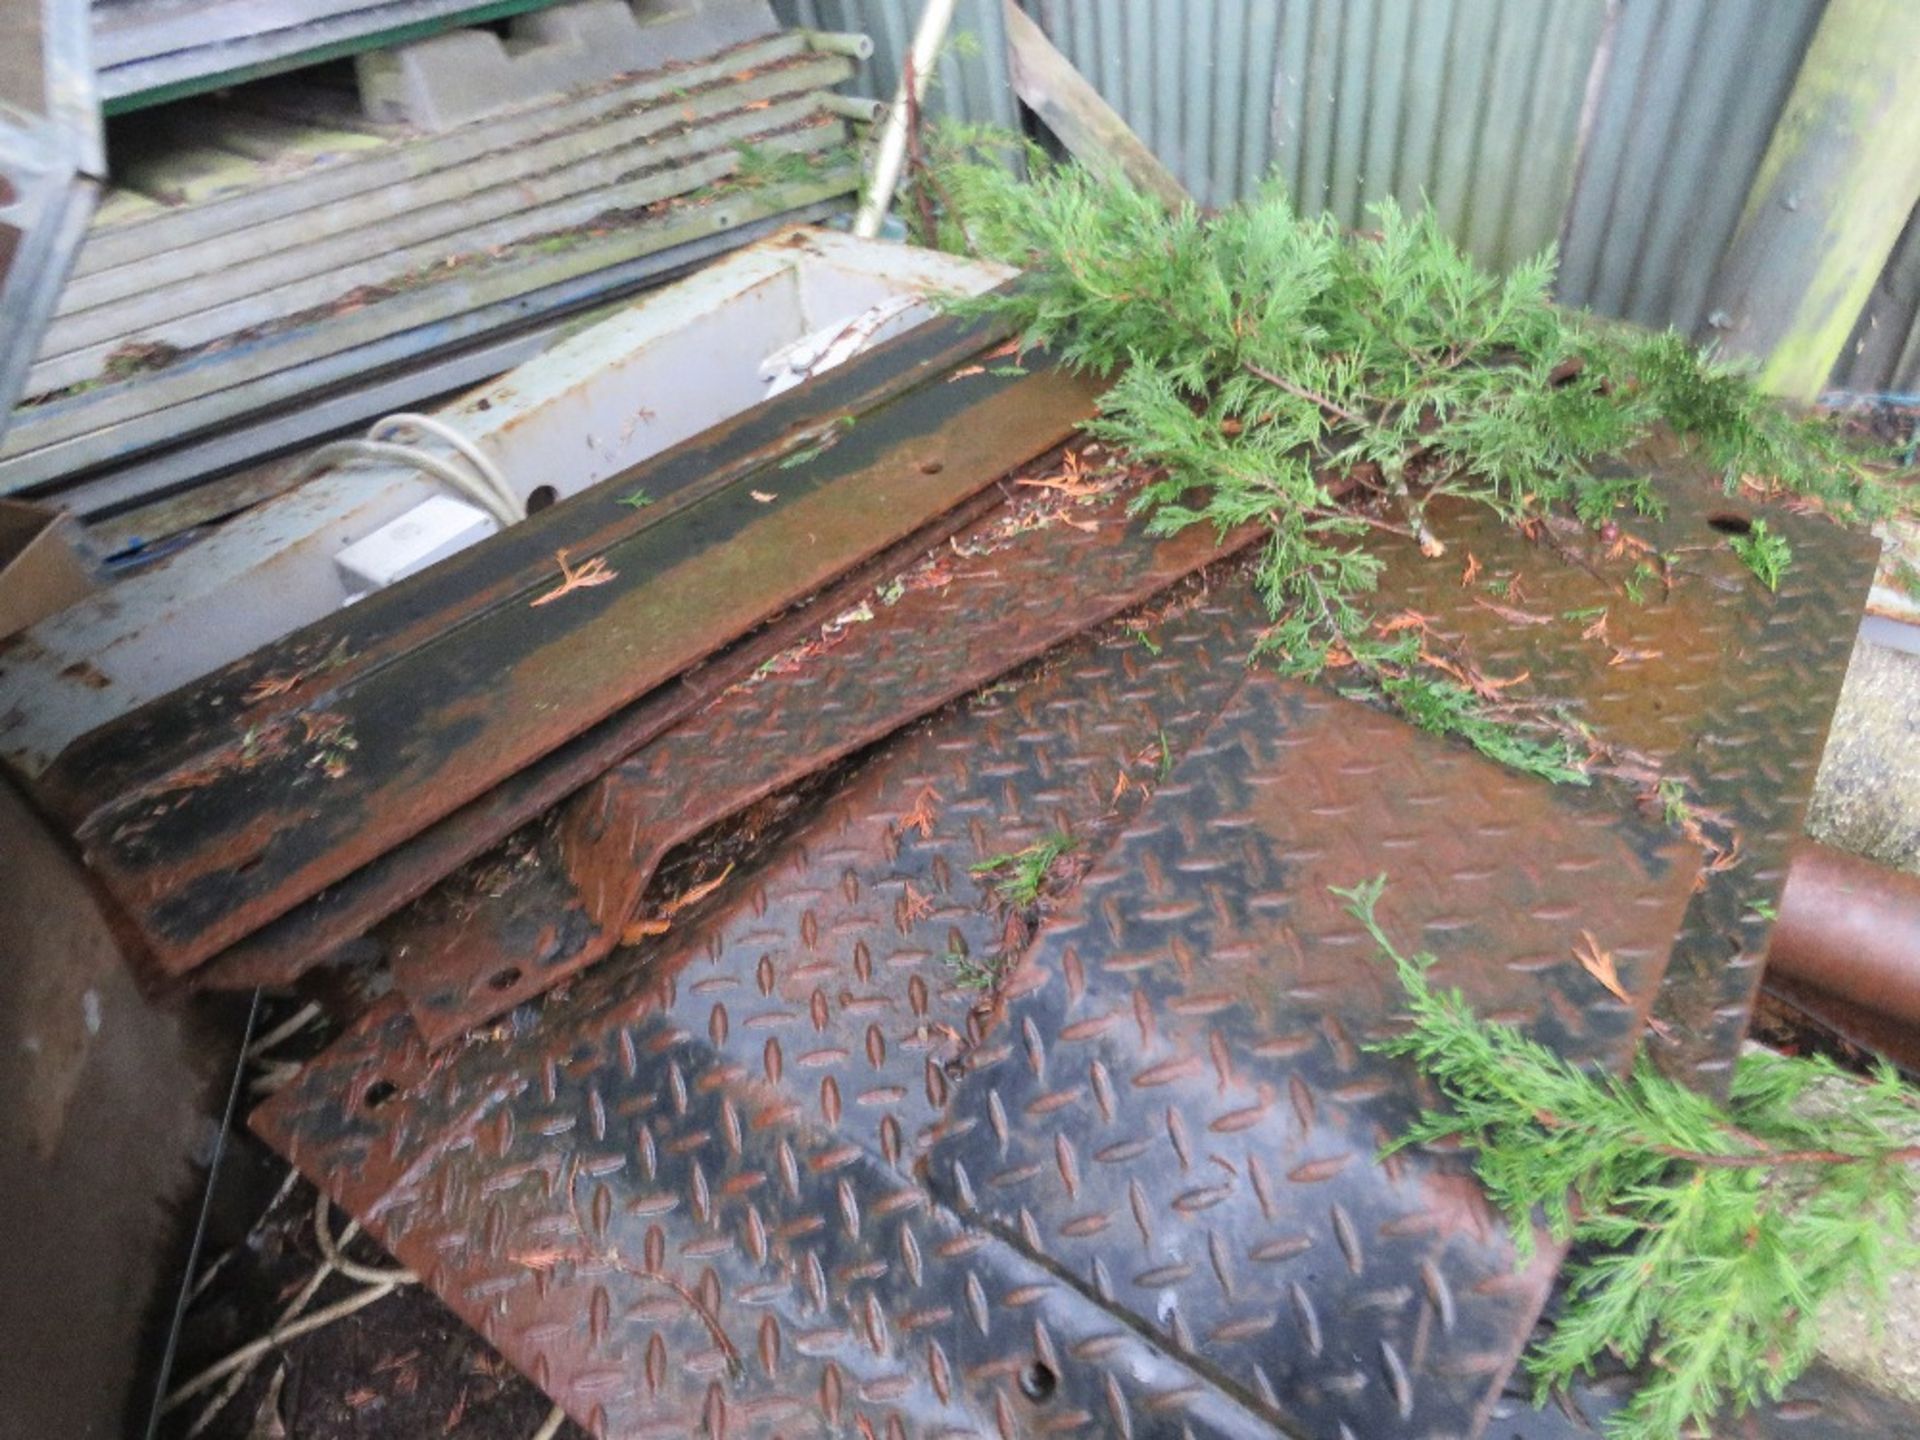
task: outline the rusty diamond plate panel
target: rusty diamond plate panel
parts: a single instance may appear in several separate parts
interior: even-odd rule
[[[1664,1026],[1649,1051],[1665,1069],[1708,1091],[1723,1091],[1762,974],[1772,914],[1802,822],[1878,553],[1878,542],[1817,519],[1767,510],[1768,524],[1790,540],[1794,556],[1776,595],[1763,588],[1728,549],[1725,530],[1754,512],[1664,450],[1655,450],[1646,464],[1662,475],[1665,517],[1622,522],[1630,540],[1615,548],[1580,529],[1534,545],[1485,512],[1436,506],[1435,526],[1452,549],[1442,561],[1424,560],[1409,544],[1383,544],[1382,604],[1422,612],[1490,675],[1530,677],[1518,694],[1562,703],[1602,741],[1638,752],[1626,758],[1686,784],[1690,804],[1737,839],[1737,851],[1709,873],[1689,908],[1655,1011]],[[1475,583],[1461,583],[1469,554],[1479,565]],[[1667,560],[1664,568],[1630,542],[1635,537]]]
[[[987,519],[890,606],[840,632],[835,647],[767,683],[733,688],[568,803],[542,848],[540,865],[520,868],[511,887],[453,908],[426,907],[386,928],[396,982],[428,1042],[439,1044],[553,986],[610,953],[660,860],[675,846],[777,789],[844,757],[1149,596],[1255,538],[1251,527],[1221,541],[1203,526],[1157,541],[1127,522],[1118,496],[1098,507],[1076,507],[1062,517],[1046,502]]]
[[[769,620],[754,632],[501,781],[495,787],[223,952],[193,973],[193,984],[221,990],[287,986],[396,912],[706,704],[716,694],[744,680],[794,646],[819,634],[822,626],[858,602],[875,585],[895,575],[1005,503],[996,490],[974,498],[872,558],[798,606]]]
[[[1387,873],[1383,920],[1405,947],[1432,950],[1439,980],[1573,1059],[1619,1070],[1629,1061],[1699,865],[1697,852],[1596,796],[1555,791],[1332,695],[1263,674],[1253,678],[1044,932],[1007,988],[1006,1043],[959,1089],[928,1162],[935,1196],[1154,1325],[1167,1345],[1300,1434],[1369,1436],[1462,1434],[1487,1413],[1528,1334],[1558,1261],[1549,1243],[1525,1270],[1460,1157],[1375,1155],[1418,1111],[1422,1095],[1407,1067],[1365,1048],[1396,1026],[1400,995],[1390,968],[1329,888]],[[1575,958],[1590,926],[1635,1003],[1619,1001]]]
[[[1091,409],[1095,387],[1055,369],[1015,377],[926,382],[838,433],[838,440],[705,494],[646,529],[600,524],[605,547],[528,579],[511,568],[527,539],[508,532],[450,562],[468,581],[501,541],[503,569],[438,613],[438,629],[422,619],[451,579],[430,569],[393,588],[386,629],[346,615],[314,623],[266,652],[310,654],[300,672],[242,684],[263,662],[253,655],[77,740],[39,781],[41,797],[70,822],[88,865],[119,904],[162,974],[182,974],[676,675],[1062,440]],[[644,477],[669,454],[527,523],[538,533],[614,506],[613,487]],[[375,656],[359,655],[349,640],[371,628]]]
[[[464,1317],[597,1437],[639,1440],[759,1436],[970,1437],[1069,1434],[1250,1440],[1273,1435],[1269,1424],[1012,1244],[965,1226],[831,1125],[789,1125],[784,1091],[638,996],[632,1012],[569,1038],[569,1050],[531,1071],[463,1061],[439,1088],[463,1111],[434,1117],[431,1136],[410,1115],[368,1144],[368,1177],[327,1176],[367,1199],[368,1224]],[[312,1171],[308,1137],[293,1120],[292,1154]]]
[[[1030,1220],[970,1231],[928,1201],[908,1174],[948,1104],[1032,1059],[1030,1026],[1002,1026],[955,982],[954,960],[1017,944],[965,877],[965,865],[1061,826],[1090,839],[1127,818],[1140,791],[1113,782],[1164,729],[1177,755],[1232,692],[1256,603],[1239,583],[1162,627],[1159,656],[1128,640],[1075,649],[1013,695],[950,713],[880,758],[698,938],[654,964],[602,966],[523,1039],[429,1055],[395,1012],[372,1020],[261,1110],[258,1126],[577,1416],[612,1434],[666,1433],[721,1412],[752,1433],[826,1430],[855,1388],[899,1433],[1204,1433],[1247,1426],[1264,1434],[1310,1407],[1198,1360],[1176,1282],[1144,1309],[1115,1304],[1111,1274],[1040,1266],[1030,1287],[1003,1280],[1045,1253]],[[1646,994],[1688,885],[1692,855],[1599,810],[1575,824],[1550,792],[1519,781],[1548,831],[1480,824],[1478,841],[1502,840],[1519,878],[1480,879],[1489,894],[1532,895],[1541,870],[1622,902],[1607,938],[1630,985]],[[1465,1341],[1483,1312],[1507,1319],[1502,1352],[1468,1367],[1470,1402],[1505,1372],[1544,1280],[1514,1280],[1510,1253],[1461,1172],[1425,1160],[1398,1168],[1426,1203],[1428,1266],[1378,1288],[1432,1335],[1403,1347],[1417,1374]],[[1539,977],[1571,970],[1569,930],[1580,911],[1565,899],[1530,910],[1541,945],[1498,970],[1517,1013],[1561,997],[1543,1027],[1622,1054],[1635,1012]],[[1263,679],[1249,692],[1338,709],[1331,729],[1413,758],[1413,768],[1503,782],[1482,763],[1353,707]],[[1173,1173],[1180,1144],[1216,1187],[1235,1122],[1186,1135],[1170,1121],[1156,1161]],[[905,1215],[980,1258],[931,1282],[926,1233],[869,1235],[860,1218]],[[1286,1248],[1301,1277],[1334,1263],[1347,1228],[1373,1218],[1357,1205],[1322,1255]],[[1464,1431],[1471,1406],[1436,1421],[1443,1386],[1433,1384],[1419,1434]],[[994,1327],[1043,1294],[1057,1308],[1040,1326]],[[806,1381],[772,1391],[765,1354],[791,1356]],[[917,1367],[887,1368],[903,1335],[932,1337]],[[1476,932],[1436,918],[1429,938],[1452,951]],[[1322,1193],[1281,1167],[1269,1192],[1276,1197]],[[1299,790],[1328,835],[1344,810]],[[1177,817],[1190,798],[1176,781],[1151,811]],[[1240,955],[1238,981],[1259,989],[1258,958]],[[1355,1024],[1318,1040],[1335,1051],[1363,1033]],[[1480,1257],[1484,1270],[1452,1273],[1456,1250]],[[1333,1355],[1329,1387],[1345,1395],[1344,1355]],[[1368,1128],[1355,1172],[1375,1174]],[[1349,943],[1332,968],[1352,972],[1360,958]],[[1365,1095],[1334,1093],[1321,1104],[1363,1106]]]
[[[988,905],[969,866],[1063,829],[1092,849],[1140,805],[1143,781],[1202,732],[1245,675],[1238,658],[1260,610],[1244,584],[1210,593],[1193,585],[1193,601],[1141,640],[1127,629],[1065,647],[1014,687],[966,702],[893,743],[754,877],[717,896],[706,927],[591,971],[526,1034],[428,1053],[396,1003],[372,1016],[255,1113],[254,1124],[571,1412],[604,1435],[679,1435],[724,1418],[727,1434],[1267,1434],[1271,1428],[1031,1258],[934,1210],[906,1172],[952,1089],[988,1041],[991,1013],[959,974],[1026,936]]]

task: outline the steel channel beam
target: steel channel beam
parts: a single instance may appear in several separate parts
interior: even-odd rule
[[[192,973],[195,987],[226,989],[288,985],[510,835],[708,703],[716,695],[754,675],[761,666],[812,635],[867,594],[874,585],[895,574],[1001,503],[1000,494],[989,492],[931,523],[791,611],[502,781],[486,793],[228,949]]]
[[[396,984],[429,1044],[443,1043],[566,980],[613,951],[660,861],[672,848],[790,783],[846,757],[1244,546],[1261,532],[1247,527],[1222,542],[1203,526],[1157,542],[1127,520],[1117,498],[1096,510],[1079,508],[1065,520],[1012,534],[997,551],[943,565],[939,586],[912,590],[794,673],[731,689],[568,802],[544,834],[540,864],[518,868],[515,883],[448,910],[437,906],[383,929]],[[959,546],[962,552],[988,545],[1037,509],[991,517]]]
[[[969,866],[1063,828],[1092,850],[1139,811],[1144,791],[1115,781],[1155,775],[1163,739],[1176,756],[1202,732],[1245,674],[1238,660],[1259,605],[1243,586],[1172,615],[1151,632],[1157,654],[1124,628],[1068,647],[1020,684],[958,708],[900,739],[763,869],[713,898],[710,922],[590,972],[547,1011],[550,1023],[507,1043],[428,1053],[396,1002],[359,1025],[254,1116],[254,1125],[424,1275],[453,1308],[600,1435],[677,1435],[722,1416],[727,1434],[804,1433],[819,1429],[911,1434],[1016,1432],[1074,1418],[1114,1434],[1268,1435],[1271,1427],[1210,1387],[1119,1316],[1003,1242],[930,1205],[909,1175],[913,1157],[993,1018],[979,991],[959,985],[950,956],[986,958],[1019,941]]]
[[[714,455],[696,440],[328,621],[320,622],[73,744],[42,778],[41,796],[69,821],[89,864],[121,903],[163,972],[179,974],[476,796],[500,778],[572,738],[708,653],[983,488],[1008,469],[1056,444],[1091,408],[1094,388],[1050,370],[1010,380],[985,373],[923,385],[847,427],[829,420],[808,451],[696,496],[652,526],[637,526],[618,498]],[[597,559],[612,572],[607,583],[561,595],[551,555],[565,549],[576,567]],[[854,391],[904,354],[885,346],[826,390]],[[939,352],[965,330],[935,326],[933,336],[906,336],[906,357]],[[773,405],[722,432],[765,428],[783,407]]]

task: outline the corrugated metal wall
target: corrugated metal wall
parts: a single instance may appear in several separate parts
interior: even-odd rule
[[[1823,0],[1625,0],[1615,12],[1598,60],[1596,102],[1563,235],[1560,292],[1566,300],[1641,323],[1699,331],[1713,269],[1734,231],[1746,194],[1823,6]]]
[[[1389,194],[1412,206],[1429,197],[1452,233],[1484,262],[1504,266],[1560,240],[1562,299],[1643,323],[1709,334],[1706,292],[1825,0],[1021,0],[1052,38],[1204,205],[1228,204],[1274,172],[1300,201],[1358,227],[1369,203]],[[1853,390],[1920,389],[1920,225],[1915,222],[1892,259],[1835,381]],[[955,28],[973,34],[968,57],[943,59],[934,111],[1011,124],[999,0],[961,0]],[[920,7],[911,0],[773,0],[784,21],[872,33],[877,55],[862,79],[864,93],[891,94]]]
[[[1504,264],[1537,252],[1554,239],[1570,191],[1585,82],[1608,9],[1607,0],[1114,0],[1033,0],[1029,5],[1052,38],[1204,205],[1223,205],[1245,194],[1271,173],[1281,178],[1304,207],[1328,209],[1347,225],[1360,226],[1371,203],[1390,195],[1413,207],[1429,196],[1453,233],[1489,263]]]
[[[1408,207],[1430,198],[1446,227],[1482,260],[1502,266],[1537,253],[1553,241],[1570,191],[1586,76],[1606,15],[1605,0],[1424,0],[1291,0],[1282,7],[1272,124],[1279,170],[1303,206],[1324,206],[1348,226],[1361,226],[1369,203],[1390,195]]]

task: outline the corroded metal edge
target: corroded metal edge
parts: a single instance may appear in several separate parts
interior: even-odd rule
[[[498,778],[572,738],[707,653],[988,485],[1005,470],[1058,443],[1091,406],[1092,387],[1044,371],[977,391],[975,380],[923,386],[851,429],[819,458],[782,473],[764,493],[746,479],[593,558],[606,566],[604,583],[567,591],[555,575],[533,595],[517,594],[284,713],[239,727],[232,719],[210,730],[212,751],[91,813],[77,829],[87,861],[139,930],[162,972],[184,971],[483,792]],[[608,504],[598,490],[569,503]]]
[[[194,985],[218,989],[289,984],[518,829],[802,640],[859,600],[870,589],[1004,503],[1002,495],[990,491],[974,498],[853,570],[815,597],[500,782],[493,789],[236,944],[192,973]]]
[[[1127,519],[1117,494],[1098,507],[1022,507],[984,522],[891,604],[840,631],[835,644],[785,676],[725,693],[571,800],[515,879],[459,905],[399,917],[382,931],[398,988],[429,1043],[442,1043],[573,976],[612,951],[659,861],[675,846],[787,784],[830,765],[1244,546],[1259,533],[1250,527],[1224,538],[1201,526],[1158,540]]]

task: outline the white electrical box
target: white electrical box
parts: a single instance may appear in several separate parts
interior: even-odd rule
[[[337,552],[334,559],[348,594],[346,604],[392,584],[495,533],[499,528],[494,518],[476,506],[448,496],[435,495]]]

